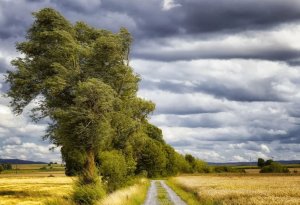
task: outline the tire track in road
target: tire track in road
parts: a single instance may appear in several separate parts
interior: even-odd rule
[[[151,180],[151,184],[149,189],[147,195],[144,205],[159,205],[157,199],[157,188],[154,180]]]
[[[161,185],[165,188],[168,194],[170,199],[174,204],[175,205],[188,205],[171,189],[167,184],[166,185],[164,181],[160,181]]]
[[[159,182],[164,189],[165,189],[168,194],[168,196],[171,202],[175,205],[187,205],[170,187],[162,180],[151,180],[151,184],[147,194],[147,197],[145,201],[144,205],[160,205],[160,204],[157,198],[157,187],[155,182]]]

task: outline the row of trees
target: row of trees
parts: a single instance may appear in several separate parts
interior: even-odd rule
[[[191,155],[186,155],[184,156],[178,153],[170,146],[165,143],[162,139],[161,131],[157,128],[155,129],[159,135],[156,139],[145,136],[143,137],[139,136],[131,141],[122,149],[117,149],[114,147],[109,148],[106,150],[101,150],[96,161],[96,165],[108,190],[113,191],[123,186],[131,178],[137,175],[149,177],[157,177],[175,175],[179,173],[200,173],[209,172],[209,169],[206,163],[200,160],[195,158]],[[66,174],[70,176],[79,175],[84,165],[84,160],[77,161],[82,157],[80,152],[74,151],[73,153],[68,155],[64,154],[64,159],[66,162]]]
[[[12,165],[8,163],[3,163],[5,164],[0,164],[0,173],[1,173],[5,170],[12,170]]]
[[[66,171],[68,175],[79,174],[79,179],[74,195],[74,200],[79,204],[91,204],[101,197],[104,183],[108,191],[112,191],[121,186],[128,177],[141,174],[150,177],[165,176],[175,174],[179,172],[193,172],[200,171],[205,164],[189,155],[185,157],[175,152],[173,148],[165,143],[160,129],[148,122],[148,115],[156,109],[153,102],[137,97],[139,77],[129,65],[129,59],[130,47],[132,39],[127,30],[123,28],[117,33],[94,28],[82,22],[72,24],[56,11],[50,8],[45,8],[33,14],[35,21],[28,31],[25,41],[17,44],[17,49],[23,56],[12,61],[12,65],[17,69],[8,73],[7,82],[11,85],[8,95],[11,99],[11,104],[16,114],[20,114],[29,103],[35,100],[38,104],[32,111],[32,118],[37,121],[44,118],[52,119],[44,138],[61,148],[62,157],[66,163]],[[99,174],[103,177],[100,183]]]

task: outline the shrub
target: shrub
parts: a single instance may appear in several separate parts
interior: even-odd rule
[[[265,161],[264,166],[266,166],[271,165],[274,161],[272,159],[268,159],[270,160]]]
[[[3,170],[4,172],[4,167],[0,164],[0,175]]]
[[[265,160],[262,158],[258,158],[257,166],[261,168],[265,165]]]
[[[275,162],[273,162],[269,165],[265,166],[261,169],[260,173],[289,173],[289,172],[288,168],[287,168],[283,166],[279,163]]]
[[[76,204],[83,205],[92,205],[96,204],[98,200],[99,200],[105,196],[105,191],[103,187],[100,182],[94,183],[88,185],[84,185],[80,183],[80,181],[75,185],[74,189],[73,196],[72,195],[73,200]]]
[[[216,166],[214,169],[215,172],[220,173],[225,172],[240,173],[245,173],[245,170],[243,169],[239,169],[233,168],[229,166]]]
[[[99,169],[103,179],[106,184],[107,182],[107,188],[109,192],[111,192],[123,186],[124,182],[126,182],[127,174],[127,165],[125,159],[125,157],[120,153],[116,151],[108,151],[100,153],[100,165]]]

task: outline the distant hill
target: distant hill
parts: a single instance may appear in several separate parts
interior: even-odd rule
[[[230,162],[220,163],[208,162],[209,165],[218,166],[226,166],[224,165],[231,166],[256,166],[257,164],[257,162]],[[300,160],[282,160],[276,161],[275,159],[275,161],[280,163],[283,164],[300,164]]]
[[[47,164],[46,162],[32,161],[27,160],[13,159],[0,159],[0,163],[4,163],[15,164]]]

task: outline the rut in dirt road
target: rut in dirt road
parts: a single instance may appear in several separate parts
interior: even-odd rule
[[[170,202],[170,204],[177,205],[187,205],[169,186],[165,184],[166,183],[162,180],[152,180],[151,183],[151,185],[148,191],[146,200],[144,204],[145,205],[160,205],[160,203],[158,197],[157,188],[158,190],[157,184],[161,186],[167,192],[167,196]]]
[[[154,180],[151,180],[151,184],[147,194],[147,198],[146,199],[144,205],[159,205],[158,201],[157,200],[157,188]]]

